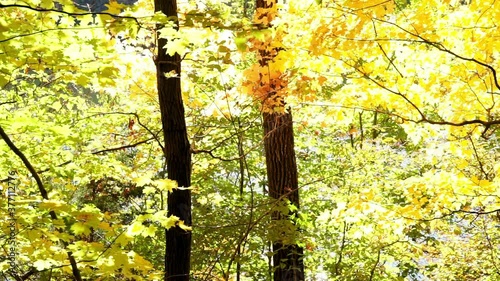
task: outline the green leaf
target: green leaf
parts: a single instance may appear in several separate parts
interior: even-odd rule
[[[247,43],[248,41],[246,37],[237,37],[234,39],[238,50],[242,52],[246,51],[247,49]]]

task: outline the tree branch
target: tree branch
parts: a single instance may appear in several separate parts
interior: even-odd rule
[[[29,171],[35,180],[39,189],[39,191],[43,199],[48,200],[48,197],[47,192],[38,174],[34,168],[26,157],[14,144],[10,139],[1,126],[0,127],[0,135],[5,142],[6,142],[9,147],[22,161],[25,166]]]
[[[150,141],[156,139],[153,137],[148,139],[147,139],[131,144],[121,146],[117,147],[109,148],[97,151],[93,151],[92,154],[103,154],[109,152],[117,151],[122,150],[128,148],[132,148],[138,146],[142,144],[148,143]]]
[[[381,19],[375,18],[375,20],[392,25],[414,37],[423,40],[419,42],[426,44],[451,55],[464,61],[473,62],[482,66],[486,68],[491,72],[493,77],[494,83],[497,89],[500,90],[500,84],[497,78],[497,73],[494,67],[490,65],[480,61],[474,58],[465,57],[454,52],[447,48],[441,43],[437,42],[433,42],[423,37],[419,34],[408,30],[393,22]]]
[[[157,136],[162,130],[161,130],[157,133],[156,134],[152,132],[152,130],[142,123],[140,119],[138,114],[134,112],[97,112],[93,115],[87,116],[79,120],[90,118],[95,116],[114,115],[131,115],[135,117],[137,121],[138,124],[142,127],[149,133],[152,135],[152,139],[154,139],[158,144],[164,153],[165,149],[163,145],[162,144],[162,143]]]
[[[51,28],[37,31],[29,33],[15,35],[2,40],[0,40],[0,43],[2,43],[19,38],[26,37],[51,31],[71,30],[81,30],[96,29],[100,28],[102,29],[106,27],[102,26],[93,26],[91,27],[79,27],[63,28],[65,27],[57,28]]]
[[[17,103],[15,102],[17,101],[14,100],[10,101],[0,102],[0,105],[10,104]]]
[[[55,9],[49,9],[37,7],[33,7],[28,5],[14,4],[4,4],[0,3],[0,8],[18,8],[27,9],[38,12],[51,12],[63,14],[71,16],[100,15],[107,15],[117,19],[127,19],[135,21],[139,27],[141,27],[140,23],[136,17],[128,16],[122,16],[114,14],[107,12],[88,12],[78,13]]]
[[[21,159],[27,169],[28,169],[35,180],[38,186],[40,194],[41,194],[43,199],[49,200],[47,192],[38,174],[32,165],[23,153],[18,149],[0,125],[0,135],[7,144],[12,151]],[[67,251],[68,258],[72,267],[73,275],[76,281],[82,281],[82,278],[76,262],[73,256],[71,251]],[[57,220],[56,212],[52,210],[49,213],[52,220]],[[64,240],[62,243],[65,248],[69,245]]]
[[[443,120],[433,120],[428,118],[416,104],[412,102],[409,98],[399,91],[393,90],[387,87],[378,81],[373,78],[367,73],[356,67],[345,62],[348,66],[352,67],[361,74],[367,79],[381,88],[404,99],[412,107],[417,111],[421,118],[417,120],[412,119],[399,115],[397,115],[400,119],[407,122],[417,123],[426,123],[434,125],[446,125],[450,126],[459,127],[476,124],[485,127],[481,135],[483,138],[487,138],[487,131],[494,125],[500,125],[500,119],[496,119],[486,120],[476,119],[466,120],[458,122],[454,122]],[[391,114],[396,116],[396,114],[390,113]]]

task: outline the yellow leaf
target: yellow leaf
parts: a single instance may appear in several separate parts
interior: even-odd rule
[[[142,234],[145,237],[154,237],[156,233],[157,227],[153,225],[151,225],[144,229],[144,230]]]
[[[143,222],[136,221],[128,227],[127,231],[127,235],[131,237],[141,234],[145,227],[144,226],[142,223]]]
[[[168,229],[176,225],[176,224],[179,220],[179,217],[175,216],[171,216],[161,221],[162,226],[167,229]]]
[[[171,192],[175,189],[178,188],[177,183],[176,181],[168,179],[163,179],[159,180],[156,180],[153,182],[157,187],[160,191],[166,191]]]
[[[487,180],[481,180],[476,177],[477,176],[472,176],[472,178],[471,179],[473,183],[481,187],[483,187],[487,186],[491,184],[491,182]]]
[[[83,235],[88,235],[90,234],[90,230],[88,226],[80,222],[75,222],[71,227],[71,231],[76,235],[85,234]]]
[[[192,231],[192,227],[185,225],[183,221],[179,221],[178,226],[182,229],[186,231]]]
[[[150,194],[155,193],[156,191],[156,187],[154,186],[149,185],[145,187],[144,186],[143,193],[147,195]]]
[[[33,265],[36,269],[41,271],[42,270],[49,268],[52,266],[52,262],[49,260],[36,260]]]
[[[165,78],[179,78],[179,77],[178,73],[174,70],[173,70],[169,72],[165,72],[164,74]]]
[[[67,205],[64,202],[55,200],[45,200],[39,204],[39,207],[44,209],[53,210],[67,210],[69,209]]]
[[[147,184],[151,183],[151,179],[152,175],[148,174],[144,175],[134,179],[133,181],[138,185],[136,186],[143,186]]]
[[[171,56],[175,55],[176,53],[182,56],[187,53],[188,49],[189,43],[187,40],[177,39],[175,40],[171,40],[167,42],[164,48],[166,49],[168,54]]]

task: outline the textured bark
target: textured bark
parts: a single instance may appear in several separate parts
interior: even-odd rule
[[[165,153],[168,178],[176,181],[180,187],[189,187],[191,183],[191,155],[185,120],[183,103],[180,83],[181,59],[178,54],[171,56],[167,54],[164,48],[166,39],[158,39],[158,52],[156,60],[157,72],[157,82],[165,146]],[[185,231],[178,227],[171,227],[166,233],[165,274],[165,280],[190,280],[191,232]],[[191,194],[189,190],[174,190],[168,197],[168,215],[174,215],[183,220],[186,225],[190,226],[192,222],[191,213]],[[177,5],[176,0],[155,0],[155,11],[160,11],[169,17],[177,17]],[[177,77],[166,78],[164,74],[172,71],[177,72]]]
[[[292,115],[290,109],[283,113],[264,113],[264,132],[265,136],[264,141],[268,182],[269,190],[269,194],[272,198],[283,201],[287,199],[298,208],[299,204],[298,178],[296,160],[294,149],[294,141]],[[284,241],[294,241],[296,229],[289,216],[297,214],[292,213],[284,214],[275,211],[272,216],[274,227],[277,228],[277,236],[273,242],[273,251],[274,281],[304,281],[303,249],[297,245],[292,243],[284,243]],[[260,57],[259,62],[261,66],[265,66],[277,55],[280,50],[276,49],[274,50],[261,50],[259,54]],[[256,0],[256,8],[270,8],[277,4],[275,0]],[[271,91],[267,96],[277,101],[283,99]],[[286,107],[283,101],[279,106]]]
[[[269,194],[272,198],[281,200],[287,199],[296,206],[299,207],[299,201],[298,180],[296,160],[294,149],[294,141],[292,116],[289,111],[283,114],[277,113],[264,113],[264,129],[265,137],[264,142],[269,190]],[[283,244],[280,239],[273,241],[273,247],[274,281],[300,281],[304,280],[303,249],[295,244]],[[290,214],[282,214],[277,212],[272,215],[276,226],[282,226],[279,220],[289,220]],[[295,235],[287,231],[279,231],[283,235]]]

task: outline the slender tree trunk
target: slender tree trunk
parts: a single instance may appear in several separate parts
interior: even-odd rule
[[[264,122],[264,142],[266,162],[269,190],[269,194],[272,198],[286,202],[286,199],[298,208],[299,203],[298,177],[294,145],[293,124],[291,110],[289,109],[283,113],[273,112],[263,114]],[[290,217],[298,212],[281,213],[283,212],[275,212],[272,216],[274,228],[277,228],[275,240],[273,242],[273,253],[274,281],[304,281],[303,249],[295,243],[296,227]],[[267,65],[280,50],[275,50],[275,52],[270,52],[264,50],[260,52],[259,61],[262,67]],[[270,8],[276,5],[276,0],[256,0],[256,8]],[[281,100],[283,99],[270,92],[269,96],[272,99]],[[287,107],[283,101],[278,107]],[[277,89],[271,89],[272,92]]]
[[[157,44],[158,52],[156,61],[157,71],[157,82],[165,146],[165,153],[168,178],[177,181],[179,187],[189,187],[191,183],[191,155],[185,120],[183,103],[180,83],[181,65],[181,57],[177,54],[171,56],[167,54],[165,49],[166,39],[159,39]],[[165,280],[190,280],[191,232],[185,231],[178,227],[171,227],[166,233],[165,274]],[[174,190],[168,197],[168,215],[178,216],[186,225],[190,226],[192,222],[191,213],[191,194],[189,190]],[[169,17],[177,18],[177,5],[176,0],[155,0],[155,11],[160,11]],[[165,77],[164,73],[170,73],[172,70],[177,73],[176,77]]]

